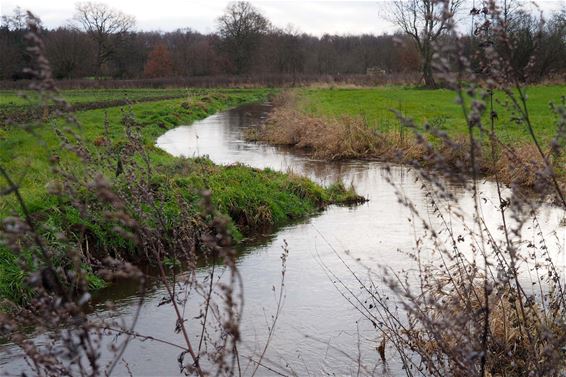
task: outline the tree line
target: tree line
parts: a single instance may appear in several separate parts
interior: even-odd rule
[[[300,32],[293,27],[277,28],[256,8],[248,2],[232,2],[217,20],[217,29],[214,33],[204,34],[189,28],[168,32],[135,31],[135,18],[101,3],[78,3],[73,21],[67,25],[52,29],[42,28],[47,55],[57,79],[93,78],[133,79],[233,75],[290,74],[326,75],[410,73],[421,72],[425,84],[434,86],[431,62],[434,42],[438,39],[457,38],[467,46],[470,54],[481,47],[477,36],[482,32],[481,9],[464,9],[464,1],[449,1],[451,11],[458,11],[468,19],[477,19],[470,33],[455,37],[444,34],[445,24],[434,21],[442,10],[435,0],[407,0],[394,3],[390,19],[400,27],[397,34],[369,35],[324,35],[319,37]],[[521,8],[516,1],[506,0],[504,11],[507,16],[505,26],[511,39],[516,69],[523,70],[534,65],[529,59],[533,54],[537,56],[536,69],[530,69],[530,80],[537,80],[566,72],[566,10],[556,12],[543,23],[540,17]],[[2,17],[0,28],[0,80],[26,79],[26,72],[20,68],[28,66],[29,58],[25,49],[25,12],[16,7],[12,15]]]

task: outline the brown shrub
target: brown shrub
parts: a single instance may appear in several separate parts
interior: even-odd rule
[[[316,158],[337,159],[360,158],[376,158],[391,159],[404,144],[399,134],[395,133],[383,133],[369,127],[362,118],[347,117],[335,118],[321,118],[305,114],[296,109],[294,95],[288,92],[273,99],[275,107],[266,123],[259,129],[249,131],[247,135],[248,140],[262,141],[276,145],[287,145],[310,151]],[[407,145],[407,152],[413,152],[415,145]]]
[[[522,376],[526,370],[535,370],[538,366],[531,364],[537,360],[541,365],[564,365],[560,347],[566,337],[566,328],[561,321],[561,316],[546,312],[540,303],[533,301],[527,306],[521,307],[516,289],[504,284],[493,289],[489,287],[488,305],[486,305],[483,277],[470,280],[456,280],[448,276],[435,281],[441,285],[432,287],[421,298],[422,306],[412,314],[412,320],[419,325],[411,329],[410,340],[414,348],[426,353],[432,359],[446,355],[445,361],[453,376],[466,376],[471,375],[469,358],[473,358],[475,354],[480,355],[482,347],[481,338],[485,323],[484,310],[488,310],[486,376]],[[448,323],[457,324],[459,328],[452,328]],[[426,315],[418,312],[426,309]],[[426,322],[421,316],[426,316]]]

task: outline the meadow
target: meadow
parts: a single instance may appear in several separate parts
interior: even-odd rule
[[[78,122],[77,134],[89,147],[93,147],[96,140],[104,136],[104,124],[106,119],[108,126],[109,137],[116,143],[123,143],[126,137],[122,123],[125,109],[130,111],[140,129],[148,147],[152,149],[154,161],[164,161],[169,156],[153,147],[154,140],[165,130],[180,124],[185,124],[205,117],[223,109],[247,102],[252,102],[265,99],[268,94],[264,89],[256,91],[219,91],[200,96],[191,94],[182,99],[157,101],[137,104],[133,104],[129,107],[114,107],[80,112],[76,114]],[[0,162],[6,165],[8,173],[19,178],[19,186],[27,198],[43,200],[40,193],[44,191],[43,187],[52,176],[50,167],[49,158],[59,147],[60,141],[53,129],[67,127],[62,119],[53,119],[47,122],[41,121],[31,125],[33,132],[29,132],[29,126],[11,125],[0,129],[0,140],[2,144],[0,151]],[[88,91],[82,94],[71,90],[70,97],[75,101],[86,101],[90,98],[102,98],[109,100],[124,98],[124,91],[104,91],[98,95]],[[0,207],[0,213],[5,213],[9,204],[4,202]],[[129,91],[140,95],[146,93],[145,89],[140,91]],[[68,93],[63,91],[62,96],[66,99]],[[18,98],[17,94],[13,92],[14,98]]]
[[[298,98],[298,108],[309,115],[334,118],[353,117],[362,117],[369,127],[383,132],[399,130],[399,121],[394,111],[398,111],[421,125],[427,123],[436,128],[446,131],[452,136],[465,135],[468,131],[461,107],[456,100],[455,91],[444,89],[430,90],[412,87],[384,86],[385,87],[352,89],[343,88],[327,89],[300,89],[296,91]],[[550,102],[560,103],[566,95],[566,85],[540,86],[526,87],[530,115],[536,134],[547,143],[556,133],[556,118],[549,110]],[[498,112],[497,130],[498,136],[505,142],[519,142],[528,141],[530,137],[527,129],[512,121],[512,115],[508,108],[507,97],[500,92],[494,92],[494,111]]]

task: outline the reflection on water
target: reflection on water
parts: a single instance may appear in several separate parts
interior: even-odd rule
[[[333,162],[314,160],[287,149],[246,142],[242,134],[246,128],[253,127],[265,117],[270,105],[252,105],[220,113],[188,126],[182,126],[169,131],[158,139],[157,145],[175,156],[209,156],[215,163],[228,164],[239,162],[258,168],[270,168],[282,171],[291,170],[325,184],[340,180],[353,183],[359,193],[371,201],[355,207],[332,206],[318,216],[286,227],[257,244],[247,246],[237,264],[243,279],[245,295],[241,353],[250,355],[261,349],[266,338],[268,318],[274,310],[275,304],[272,287],[278,284],[281,276],[281,247],[286,240],[290,251],[287,267],[285,304],[266,357],[269,363],[300,375],[313,374],[347,375],[356,373],[358,355],[365,364],[375,367],[376,374],[404,375],[395,359],[383,370],[375,347],[381,339],[369,322],[347,303],[321,266],[326,266],[358,294],[359,286],[334,252],[341,254],[356,270],[366,274],[363,266],[387,266],[397,271],[414,269],[412,259],[400,251],[412,251],[415,245],[415,233],[419,231],[419,225],[408,221],[412,214],[399,201],[394,189],[385,179],[385,167],[379,162],[355,161]],[[166,345],[148,342],[132,342],[124,355],[134,375],[178,375],[176,352]],[[160,285],[152,285],[143,306],[137,330],[145,335],[161,337],[168,333],[168,340],[180,342],[179,335],[174,334],[175,318],[169,307],[157,305],[165,294]],[[394,166],[389,174],[394,183],[425,214],[434,217],[429,202],[414,172],[404,167]],[[136,286],[116,285],[105,291],[101,300],[113,299],[125,319],[131,316],[137,304]],[[545,237],[554,233],[559,242],[564,244],[565,228],[558,225],[563,212],[545,207],[539,215]],[[495,229],[498,225],[495,186],[485,182],[480,188],[483,214]],[[462,216],[470,216],[473,200],[462,184],[451,181],[448,185],[460,204]],[[9,347],[4,347],[2,367],[13,372],[24,366],[21,358],[8,355]],[[95,315],[105,315],[102,305]],[[270,371],[262,370],[260,375],[270,375]],[[564,267],[564,256],[558,257]]]

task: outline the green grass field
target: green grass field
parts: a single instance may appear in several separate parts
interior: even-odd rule
[[[456,96],[454,92],[447,90],[429,90],[406,87],[382,87],[369,89],[297,89],[300,109],[312,115],[330,117],[355,116],[361,116],[365,118],[369,126],[384,131],[399,129],[399,122],[392,110],[397,110],[421,124],[428,121],[432,126],[445,130],[452,135],[462,134],[468,132],[461,107],[456,102]],[[556,131],[555,118],[548,107],[551,101],[557,103],[561,101],[561,97],[566,95],[566,86],[534,86],[527,89],[529,112],[536,132],[542,140],[548,142],[554,135]],[[514,141],[525,141],[529,138],[526,128],[511,121],[511,115],[498,100],[503,100],[504,96],[500,93],[496,93],[494,97],[495,101],[495,110],[499,116],[496,126],[500,138],[505,142]]]

